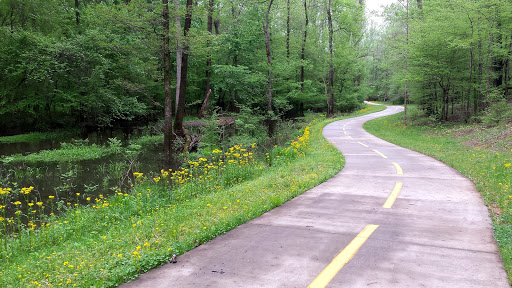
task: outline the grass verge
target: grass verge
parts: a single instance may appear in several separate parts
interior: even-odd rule
[[[473,181],[482,195],[492,217],[495,234],[509,279],[512,284],[512,169],[512,150],[497,152],[493,149],[478,147],[469,147],[464,144],[465,139],[448,134],[446,128],[422,126],[405,126],[402,121],[403,113],[369,121],[362,126],[369,132],[385,140],[406,148],[414,150],[438,159],[454,168]],[[408,109],[416,109],[412,107]]]
[[[112,287],[135,278],[139,274],[167,262],[174,254],[179,255],[228,231],[276,207],[332,177],[343,167],[344,160],[339,151],[326,141],[321,134],[323,126],[335,120],[363,115],[383,110],[384,106],[372,106],[341,118],[315,121],[303,131],[302,135],[285,147],[275,147],[263,162],[250,162],[250,150],[237,145],[224,152],[217,151],[210,159],[201,159],[190,163],[190,168],[172,172],[162,171],[157,178],[136,173],[137,181],[131,191],[106,198],[100,197],[91,201],[95,204],[72,209],[60,216],[51,218],[42,228],[28,228],[2,242],[0,270],[1,287],[47,287],[51,286],[82,287]],[[218,172],[206,173],[203,169],[211,169]]]

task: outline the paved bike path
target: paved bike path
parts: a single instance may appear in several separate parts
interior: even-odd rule
[[[384,141],[362,130],[362,123],[368,120],[400,112],[402,107],[388,107],[385,111],[332,123],[324,128],[323,135],[345,155],[346,165],[336,176],[277,208],[179,257],[178,263],[163,265],[120,287],[309,287],[417,287],[510,287],[493,235],[492,225],[480,195],[472,183],[453,169],[434,159]]]

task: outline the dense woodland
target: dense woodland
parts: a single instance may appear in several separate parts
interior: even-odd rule
[[[453,1],[435,0],[401,0],[386,9],[385,15],[387,24],[384,30],[379,30],[374,27],[369,29],[368,39],[371,43],[372,53],[368,63],[371,69],[369,82],[374,92],[371,96],[381,100],[388,99],[398,103],[416,103],[434,121],[482,121],[489,125],[494,125],[503,120],[512,119],[511,109],[506,103],[511,102],[512,90],[510,59],[512,55],[512,2],[508,0],[457,0]]]
[[[173,114],[177,135],[184,115],[199,115],[202,106],[218,113],[236,113],[244,111],[274,119],[300,115],[306,110],[327,111],[327,97],[331,95],[331,112],[350,110],[359,106],[366,88],[362,83],[365,72],[361,61],[364,24],[362,3],[348,0],[312,1],[285,0],[253,1],[240,0],[170,1],[133,0],[129,1],[95,0],[0,0],[0,67],[0,123],[3,133],[12,133],[26,130],[68,127],[102,127],[114,125],[126,125],[164,119],[165,91],[170,92],[168,114]]]
[[[363,99],[390,100],[396,103],[416,103],[435,121],[460,120],[469,121],[482,114],[504,114],[511,94],[510,61],[512,46],[512,5],[510,0],[443,1],[439,0],[401,0],[385,10],[386,26],[376,28],[365,20],[363,0],[207,0],[203,1],[181,0],[0,0],[0,135],[79,126],[84,130],[112,126],[117,127],[137,125],[166,118],[166,134],[183,136],[183,116],[243,113],[260,117],[269,126],[278,119],[302,115],[307,110],[327,112],[328,116],[357,109]]]

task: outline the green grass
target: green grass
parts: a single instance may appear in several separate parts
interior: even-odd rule
[[[187,170],[176,172],[170,182],[171,174],[162,171],[156,175],[143,175],[136,179],[133,189],[108,198],[91,199],[91,204],[73,209],[58,217],[50,218],[44,228],[25,229],[15,238],[7,239],[7,249],[1,250],[0,275],[3,287],[37,287],[41,286],[113,287],[135,278],[139,274],[168,261],[173,254],[179,255],[232,229],[295,197],[332,177],[344,166],[344,160],[339,151],[324,139],[321,133],[323,125],[342,118],[332,119],[319,118],[306,128],[297,140],[283,147],[275,147],[263,162],[250,158],[251,147],[234,147],[232,152],[226,151],[226,167],[222,168],[218,161],[220,153],[212,154],[210,159],[199,159],[197,163],[192,162]],[[344,118],[358,116],[382,110],[384,106],[371,106]],[[212,171],[202,175],[203,169]],[[229,159],[239,162],[230,163]],[[0,240],[1,248],[5,244]]]
[[[454,168],[473,181],[482,195],[492,217],[495,234],[509,279],[512,284],[512,166],[512,151],[510,145],[507,150],[497,150],[491,147],[471,147],[464,144],[469,138],[484,137],[482,129],[477,136],[466,135],[462,138],[452,131],[458,131],[452,126],[439,126],[435,127],[423,126],[403,126],[403,113],[390,116],[370,121],[364,124],[364,128],[369,132],[383,139],[393,143],[428,155],[440,160]],[[417,108],[410,106],[411,111]]]
[[[122,149],[120,141],[114,138],[110,140],[109,145],[95,145],[97,144],[87,145],[84,143],[73,144],[65,143],[61,143],[61,149],[45,150],[25,156],[18,154],[0,157],[0,161],[6,163],[14,162],[35,163],[64,162],[74,162],[86,160],[97,159],[113,154],[120,153]]]
[[[10,136],[6,136],[0,137],[0,143],[13,143],[28,142],[30,143],[53,139],[58,139],[69,138],[73,137],[77,135],[77,130],[65,130],[67,131],[49,132],[45,133],[35,132],[26,134],[22,134]]]

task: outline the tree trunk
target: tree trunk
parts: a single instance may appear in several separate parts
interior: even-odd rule
[[[505,91],[505,97],[507,98],[509,97],[509,93],[508,93],[510,88],[508,82],[508,80],[510,76],[510,57],[508,56],[506,60],[504,69],[505,69],[504,81]],[[510,55],[511,50],[512,52],[512,42],[509,46],[509,55]]]
[[[183,126],[183,121],[185,110],[185,103],[187,83],[188,55],[189,57],[189,47],[186,39],[188,35],[188,32],[191,26],[192,12],[193,6],[193,0],[187,0],[186,14],[185,18],[184,27],[184,32],[183,36],[185,39],[183,47],[182,55],[181,72],[181,78],[179,88],[179,98],[176,105],[177,106],[174,127],[175,133],[177,137],[184,137],[185,132]]]
[[[207,111],[207,106],[209,99],[210,93],[211,95],[211,90],[209,90],[206,95],[202,105],[200,111],[198,115],[198,118],[201,119],[206,111]]]
[[[304,92],[305,69],[305,63],[304,65],[305,59],[305,51],[307,36],[307,32],[309,21],[308,17],[307,4],[307,0],[303,0],[304,11],[305,17],[305,24],[303,30],[303,38],[301,50],[301,61],[302,59],[301,68],[301,92]]]
[[[75,5],[75,16],[76,26],[78,27],[80,24],[80,19],[79,4],[79,0],[76,0],[74,1]]]
[[[171,78],[170,63],[170,51],[169,46],[170,42],[169,31],[169,15],[168,0],[162,0],[163,8],[162,17],[163,15],[163,33],[162,37],[163,41],[162,46],[164,62],[164,85],[165,105],[164,140],[164,146],[165,168],[169,168],[170,164],[172,161],[172,148],[174,137],[172,126],[172,103],[170,87]]]
[[[210,39],[208,39],[206,44],[207,48],[206,72],[205,98],[205,102],[207,103],[207,99],[209,96],[211,92],[210,86],[211,78],[211,66],[212,62],[211,55],[211,51],[209,50],[211,43]],[[208,37],[212,35],[213,25],[213,12],[214,0],[209,0],[207,11],[208,15],[207,26]],[[203,106],[199,115],[199,118],[201,118],[203,113]]]
[[[290,0],[287,0],[287,13],[286,30],[287,28],[286,35],[286,54],[288,59],[290,56]]]
[[[180,10],[179,8],[180,4],[180,0],[174,0],[175,16],[176,41],[176,77],[175,108],[175,113],[177,113],[178,106],[180,95],[181,74],[182,64],[182,54],[181,31],[181,23]]]
[[[328,3],[327,15],[328,17],[329,40],[329,47],[330,59],[329,63],[328,96],[328,102],[327,117],[332,117],[334,113],[334,97],[333,93],[334,79],[333,55],[333,30],[331,10],[331,4],[333,3],[329,0]]]
[[[405,91],[404,96],[404,124],[407,124],[407,104],[408,92],[407,87],[408,67],[408,50],[409,30],[409,0],[407,0],[406,3],[406,39],[405,60],[405,82],[404,87]]]
[[[266,49],[267,60],[267,64],[268,96],[268,101],[267,110],[269,114],[269,116],[272,109],[272,89],[271,66],[271,51],[269,29],[269,14],[274,0],[270,0],[266,13],[265,22],[263,22],[263,28],[264,32]]]

